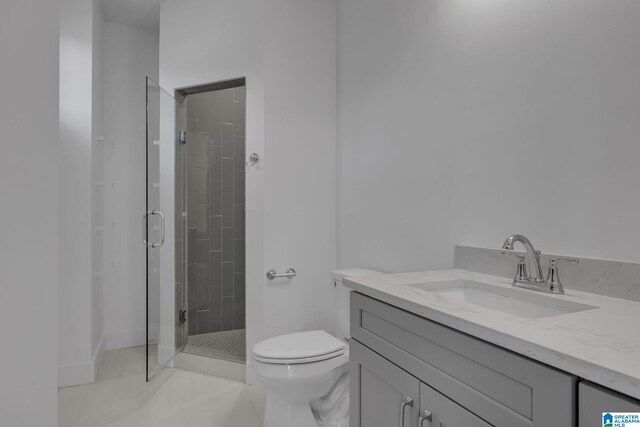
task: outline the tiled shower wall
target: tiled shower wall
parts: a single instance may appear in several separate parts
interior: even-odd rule
[[[245,86],[187,96],[186,102],[187,116],[186,172],[187,212],[188,335],[245,328]]]

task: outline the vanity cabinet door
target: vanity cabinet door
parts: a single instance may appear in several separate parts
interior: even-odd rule
[[[453,427],[457,426],[464,427],[492,427],[491,425],[439,393],[427,385],[422,383],[420,387],[420,400],[419,415],[424,416],[424,421],[418,424],[418,427]],[[431,415],[431,422],[430,422],[425,410]]]
[[[350,344],[350,427],[414,427],[417,423],[420,384],[418,380],[387,360],[383,358],[354,340]]]
[[[579,383],[578,397],[578,411],[579,427],[602,427],[603,423],[603,413],[610,412],[631,412],[640,413],[640,401],[635,400],[599,386],[586,382]]]

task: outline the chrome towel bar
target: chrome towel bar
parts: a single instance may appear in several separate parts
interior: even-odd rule
[[[279,274],[274,270],[269,270],[266,274],[267,279],[272,280],[276,279],[277,278],[292,278],[296,276],[296,272],[293,268],[289,268],[286,273],[283,273]]]

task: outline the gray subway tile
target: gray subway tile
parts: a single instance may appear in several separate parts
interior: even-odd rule
[[[237,306],[237,304],[234,308],[234,328],[235,330],[240,329],[245,329],[245,306]]]
[[[222,193],[222,227],[233,227],[233,193]]]
[[[219,91],[214,91],[211,95],[211,131],[212,141],[213,145],[218,146],[222,146],[222,97]]]
[[[189,228],[187,231],[187,260],[189,264],[193,264],[197,263],[197,228]]]
[[[193,311],[189,310],[188,313],[188,335],[196,335],[197,333],[197,310],[194,309]]]
[[[192,133],[197,133],[197,120],[190,120],[190,119],[186,121],[186,128],[187,132]]]
[[[221,91],[222,97],[221,103],[222,123],[233,123],[234,117],[234,96],[233,89],[228,89]]]
[[[234,273],[234,293],[235,305],[244,305],[245,303],[246,294],[245,289],[246,289],[245,280],[245,273]]]
[[[234,88],[234,101],[239,102],[245,102],[246,100],[246,86],[242,86]]]
[[[198,168],[208,168],[208,163],[209,155],[208,157],[209,143],[209,136],[200,134],[199,133],[197,142],[198,148],[197,147],[198,153],[197,155],[198,159]]]
[[[214,109],[221,110],[223,100],[222,91],[218,90],[216,90],[211,92],[211,108]]]
[[[222,293],[223,297],[234,296],[234,266],[232,262],[222,262]]]
[[[214,146],[210,147],[209,154],[209,179],[218,181],[222,180],[222,147]]]
[[[206,310],[210,310],[209,291],[209,280],[208,276],[198,276],[197,281],[197,307],[198,311]]]
[[[188,120],[197,120],[197,103],[196,96],[194,95],[188,95],[185,102],[186,103],[187,117]]]
[[[209,232],[208,228],[209,222],[209,204],[198,204],[198,239],[205,240],[209,240]]]
[[[222,253],[219,251],[214,251],[209,253],[210,263],[210,287],[220,287],[222,284]]]
[[[239,171],[234,171],[234,204],[245,204],[245,170]]]
[[[197,192],[189,192],[187,196],[187,227],[197,229],[198,225],[198,213]]]
[[[233,155],[234,159],[234,169],[238,171],[246,171],[246,163],[245,165],[246,157],[245,138],[237,136],[234,139],[234,151]]]
[[[222,251],[222,216],[211,216],[210,219],[209,235],[210,241],[210,251]]]
[[[210,211],[210,215],[215,216],[222,215],[222,181],[209,181],[209,188],[210,196],[209,194]]]
[[[187,156],[187,160],[186,181],[187,191],[197,191],[198,178],[197,157]]]
[[[197,172],[198,174],[198,183],[197,189],[198,199],[198,203],[203,204],[209,204],[208,200],[209,196],[208,191],[209,180],[208,175],[208,168],[198,168]]]
[[[222,146],[222,124],[219,122],[215,122],[217,123],[212,123],[211,127],[210,138],[210,145],[220,147]]]
[[[234,122],[233,120],[234,128],[234,135],[239,136],[245,136],[245,125],[246,127],[245,118],[245,104],[240,102],[234,102]]]
[[[198,311],[197,314],[197,323],[198,321],[197,333],[200,334],[206,333],[210,332],[209,325],[210,312],[208,310],[206,311]]]
[[[221,325],[221,321],[216,320],[210,322],[210,328],[211,332],[218,332],[222,331]]]
[[[222,158],[222,189],[223,193],[230,193],[234,191],[234,162],[232,158]]]
[[[243,273],[245,270],[245,243],[244,239],[234,239],[234,271],[238,273]]]
[[[229,297],[227,298],[223,298],[222,303],[222,319],[221,330],[233,330],[233,297]]]
[[[187,288],[188,305],[189,309],[197,310],[197,264],[188,264],[187,269]]]
[[[201,276],[209,276],[209,240],[197,240],[197,274]]]
[[[197,139],[198,140],[196,129],[193,130],[193,131],[187,130],[186,138],[187,142],[185,151],[187,158],[187,162],[190,159],[188,158],[197,159],[198,151]],[[196,127],[197,129],[197,124],[195,121],[189,123],[196,123]]]
[[[210,113],[209,94],[205,92],[197,95],[197,119],[198,133],[210,133]]]
[[[222,318],[221,314],[222,300],[222,288],[219,286],[210,288],[210,322],[213,326],[214,321],[220,323]]]
[[[236,239],[245,237],[245,205],[234,205],[234,220],[233,224],[234,236]]]
[[[222,262],[229,262],[233,261],[234,254],[233,245],[234,241],[233,236],[233,228],[222,228]]]
[[[222,152],[223,158],[232,158],[234,154],[234,128],[233,124],[223,123],[222,126]]]
[[[222,146],[222,129],[221,110],[218,108],[212,108],[211,113],[211,131],[210,133],[211,137],[210,144],[217,146]]]

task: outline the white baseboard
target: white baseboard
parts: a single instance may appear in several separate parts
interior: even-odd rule
[[[108,350],[135,347],[141,346],[146,344],[146,329],[141,329],[139,330],[129,330],[105,334],[105,349]]]
[[[72,364],[62,365],[58,367],[58,387],[66,387],[94,383],[98,371],[102,361],[103,354],[105,350],[105,337],[103,336],[99,342],[90,361]]]
[[[92,362],[80,363],[63,365],[58,367],[58,388],[92,383],[95,380],[94,375],[94,367]]]

